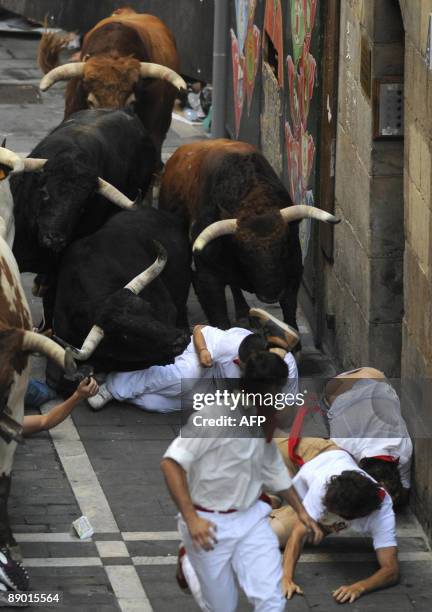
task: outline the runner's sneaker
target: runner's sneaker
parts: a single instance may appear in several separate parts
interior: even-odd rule
[[[100,385],[98,393],[92,397],[88,398],[87,401],[91,409],[96,412],[101,410],[109,402],[113,399],[112,395],[108,390],[107,386],[104,384]]]
[[[260,325],[263,329],[267,342],[272,346],[280,347],[289,352],[296,346],[300,339],[298,332],[292,327],[278,319],[261,308],[251,308],[249,312],[250,318],[257,320]]]

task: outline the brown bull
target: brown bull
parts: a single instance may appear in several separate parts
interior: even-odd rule
[[[101,21],[85,35],[81,52],[81,61],[52,68],[41,81],[41,89],[46,90],[57,81],[71,79],[65,93],[65,119],[76,111],[88,108],[101,108],[118,109],[134,102],[136,111],[152,138],[159,155],[163,141],[170,126],[172,110],[177,89],[186,88],[184,81],[177,73],[179,69],[179,59],[174,38],[171,32],[159,18],[146,14],[139,14],[131,9],[119,9],[111,16]],[[66,39],[60,40],[49,34],[42,38],[39,53],[39,65],[44,71],[58,61],[58,54]]]
[[[339,222],[334,216],[315,207],[303,205],[293,205],[286,189],[264,156],[250,144],[220,139],[194,142],[180,147],[168,161],[162,177],[159,206],[176,214],[183,219],[193,245],[195,263],[194,286],[210,324],[223,328],[230,326],[225,298],[225,286],[230,284],[234,295],[237,318],[244,318],[248,311],[248,307],[240,290],[255,293],[260,300],[267,303],[279,302],[286,322],[296,327],[297,294],[302,274],[302,257],[298,234],[298,221],[304,218],[312,218],[329,223]]]

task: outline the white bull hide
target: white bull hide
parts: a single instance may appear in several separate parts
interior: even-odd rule
[[[21,282],[19,270],[11,250],[5,239],[0,236],[0,333],[5,330],[10,329],[10,322],[14,317],[22,322],[19,329],[31,329],[32,323],[30,310]],[[5,356],[0,353],[0,361],[4,363],[0,367],[0,392],[4,390],[4,386],[12,371],[12,381],[5,409],[5,413],[18,423],[22,424],[24,413],[24,397],[29,380],[30,360],[28,359],[24,369],[20,372],[4,360]],[[9,476],[11,472],[16,445],[14,441],[7,443],[0,437],[0,476]],[[0,219],[0,223],[4,220]]]
[[[13,198],[10,190],[9,179],[0,180],[0,235],[3,236],[10,248],[12,248],[14,238],[15,230],[13,212]]]

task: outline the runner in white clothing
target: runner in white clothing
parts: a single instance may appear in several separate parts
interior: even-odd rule
[[[112,399],[129,402],[145,410],[161,412],[169,412],[179,410],[190,400],[194,390],[193,381],[199,382],[202,390],[202,380],[208,380],[208,390],[212,389],[215,379],[232,378],[239,378],[241,374],[241,365],[252,352],[267,349],[280,351],[289,369],[288,378],[283,390],[285,394],[296,394],[298,389],[298,374],[296,362],[290,351],[299,340],[297,333],[291,328],[260,309],[251,309],[250,314],[261,323],[265,336],[254,334],[249,330],[242,328],[232,328],[225,331],[214,327],[201,325],[195,326],[191,341],[183,353],[176,358],[173,364],[162,366],[153,366],[144,370],[110,374],[97,395],[88,402],[94,410],[99,410]]]
[[[298,458],[305,461],[293,479],[293,483],[309,515],[318,522],[327,534],[337,532],[349,527],[372,537],[380,568],[371,576],[349,585],[344,585],[333,591],[333,597],[340,603],[353,602],[365,593],[392,585],[398,581],[399,573],[395,521],[391,498],[369,474],[359,468],[356,462],[346,451],[339,449],[333,442],[316,438],[305,444],[306,439],[301,440],[297,448]],[[271,523],[281,545],[285,545],[283,591],[289,599],[296,593],[303,594],[302,590],[294,581],[295,568],[301,553],[307,531],[288,506],[272,511]],[[290,470],[292,465],[286,449],[286,440],[281,440],[277,443]]]
[[[256,437],[261,431],[252,428],[247,437],[235,438],[227,425],[216,429],[209,424],[198,432],[191,417],[186,430],[170,446],[164,456],[162,467],[169,490],[180,511],[179,530],[186,547],[188,559],[199,580],[202,596],[200,607],[207,612],[235,612],[238,601],[237,580],[257,612],[280,612],[286,608],[281,588],[282,568],[277,539],[270,527],[268,520],[271,507],[260,498],[264,487],[279,493],[294,509],[306,532],[313,533],[316,544],[321,540],[322,532],[304,510],[280,455],[271,437],[274,429],[274,409],[263,406],[242,405],[239,414],[266,414],[267,420],[263,427],[266,438]],[[244,392],[278,393],[287,375],[287,367],[278,356],[265,351],[251,356],[246,363],[244,377],[241,382]],[[229,404],[208,406],[199,412],[202,419],[234,414]]]
[[[361,368],[354,371],[344,373],[334,378],[327,384],[325,394],[325,403],[328,407],[328,418],[330,437],[337,445],[350,453],[364,470],[382,484],[392,497],[396,508],[407,502],[410,485],[410,475],[413,446],[404,420],[401,413],[400,402],[397,394],[382,372],[373,368]]]

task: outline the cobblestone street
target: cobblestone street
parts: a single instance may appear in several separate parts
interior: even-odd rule
[[[72,416],[50,433],[36,435],[18,448],[14,465],[9,511],[13,530],[21,546],[34,592],[62,591],[64,600],[55,608],[64,612],[139,612],[191,612],[198,609],[191,598],[180,591],[175,580],[175,568],[179,538],[176,528],[176,511],[165,487],[159,465],[163,453],[178,430],[179,416],[145,413],[132,406],[113,402],[104,411],[94,414],[83,403],[75,409]],[[63,114],[63,88],[58,84],[42,95],[38,90],[40,72],[36,65],[38,39],[28,36],[0,35],[0,138],[6,136],[8,148],[26,155],[47,132],[61,121]],[[297,579],[306,594],[287,603],[287,610],[326,612],[341,609],[331,596],[331,590],[373,571],[375,556],[370,541],[351,532],[327,538],[318,550],[309,545],[301,557]],[[409,612],[430,612],[432,605],[432,555],[422,530],[413,514],[409,510],[399,517],[398,527],[401,567],[401,584],[388,590],[370,594],[349,606],[352,611]],[[326,377],[336,373],[333,364],[314,347],[305,319],[300,316],[303,347],[299,372],[304,376],[314,373]],[[181,144],[205,137],[202,128],[174,119],[164,149],[164,160]],[[70,523],[82,515],[87,515],[96,533],[90,540],[80,541],[72,532]],[[31,295],[31,275],[25,274],[24,279],[35,323],[39,322],[41,311],[39,300]],[[191,325],[205,320],[192,289],[189,301],[189,320]],[[34,357],[33,376],[44,377],[44,360]],[[244,598],[239,610],[250,610]],[[255,297],[249,296],[250,305],[259,304]],[[47,411],[53,402],[43,406]],[[277,314],[279,308],[269,307]]]

